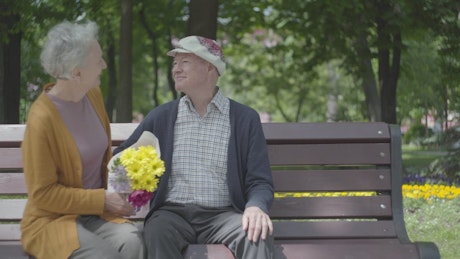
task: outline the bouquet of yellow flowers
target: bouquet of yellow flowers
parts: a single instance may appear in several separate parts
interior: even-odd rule
[[[144,131],[138,141],[130,147],[113,157],[108,164],[109,173],[108,182],[108,190],[123,194],[128,194],[128,201],[139,211],[142,207],[148,203],[153,196],[158,186],[159,180],[165,171],[164,162],[160,159],[161,155],[157,138],[150,132]]]

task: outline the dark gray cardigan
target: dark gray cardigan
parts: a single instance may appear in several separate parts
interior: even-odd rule
[[[228,150],[228,187],[230,194],[232,205],[237,211],[242,212],[247,207],[252,206],[256,206],[268,213],[273,200],[273,182],[268,157],[266,142],[258,113],[250,107],[243,105],[230,99],[230,116],[231,132]],[[114,154],[119,152],[130,146],[137,141],[143,131],[150,131],[158,138],[160,145],[161,153],[161,157],[165,163],[166,170],[160,181],[159,186],[155,195],[150,204],[151,209],[146,218],[147,219],[152,213],[156,209],[165,201],[168,181],[171,171],[173,145],[174,127],[177,116],[179,100],[175,100],[157,107],[150,112],[140,124],[133,133],[124,143],[114,150]]]

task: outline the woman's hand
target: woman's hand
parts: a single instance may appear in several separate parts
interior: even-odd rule
[[[131,216],[136,214],[134,207],[125,199],[124,199],[117,193],[105,191],[105,194],[104,209],[109,212],[118,216],[126,217]]]

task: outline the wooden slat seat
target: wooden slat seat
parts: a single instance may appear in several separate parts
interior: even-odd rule
[[[321,259],[338,258],[414,258],[433,259],[440,258],[437,246],[431,242],[411,242],[407,235],[403,216],[401,187],[402,183],[401,135],[398,126],[381,123],[354,123],[269,123],[263,124],[265,136],[267,140],[276,196],[270,215],[274,224],[275,248],[274,258],[317,258]],[[13,258],[27,258],[20,244],[20,230],[19,225],[27,198],[20,148],[25,125],[0,125],[0,209],[0,255]],[[184,258],[233,258],[231,252],[223,245],[194,245],[189,246],[184,254]],[[129,123],[123,124],[111,123],[113,143],[116,147],[129,136],[137,125]],[[142,215],[133,218],[142,226]]]

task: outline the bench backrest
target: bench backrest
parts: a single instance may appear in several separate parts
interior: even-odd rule
[[[403,242],[409,242],[404,225],[402,210],[401,179],[402,166],[401,157],[401,140],[399,127],[382,123],[345,123],[263,123],[265,136],[267,140],[276,193],[276,198],[270,213],[275,225],[275,239],[294,242],[330,240],[343,241],[381,239],[393,242],[397,239]],[[0,221],[7,221],[13,224],[0,224],[0,240],[18,240],[20,234],[18,226],[26,201],[21,195],[26,194],[22,166],[20,147],[25,125],[0,125],[0,195],[4,195],[0,200]],[[113,144],[117,145],[131,134],[137,124],[115,124],[111,124]],[[5,234],[5,228],[12,230]]]
[[[275,187],[278,194],[271,211],[271,216],[275,223],[276,238],[289,240],[316,239],[397,239],[409,243],[403,221],[401,183],[402,179],[401,140],[399,127],[381,123],[354,123],[299,123],[265,124],[264,130],[269,148],[269,153]],[[294,192],[298,194],[286,195]],[[283,198],[281,196],[295,196]]]
[[[5,124],[0,126],[0,217],[0,241],[13,240],[11,241],[20,240],[20,230],[19,225],[27,200],[27,191],[24,178],[21,149],[21,145],[25,129],[25,124]],[[137,125],[132,123],[111,123],[112,145],[115,147],[121,143],[133,132]]]

